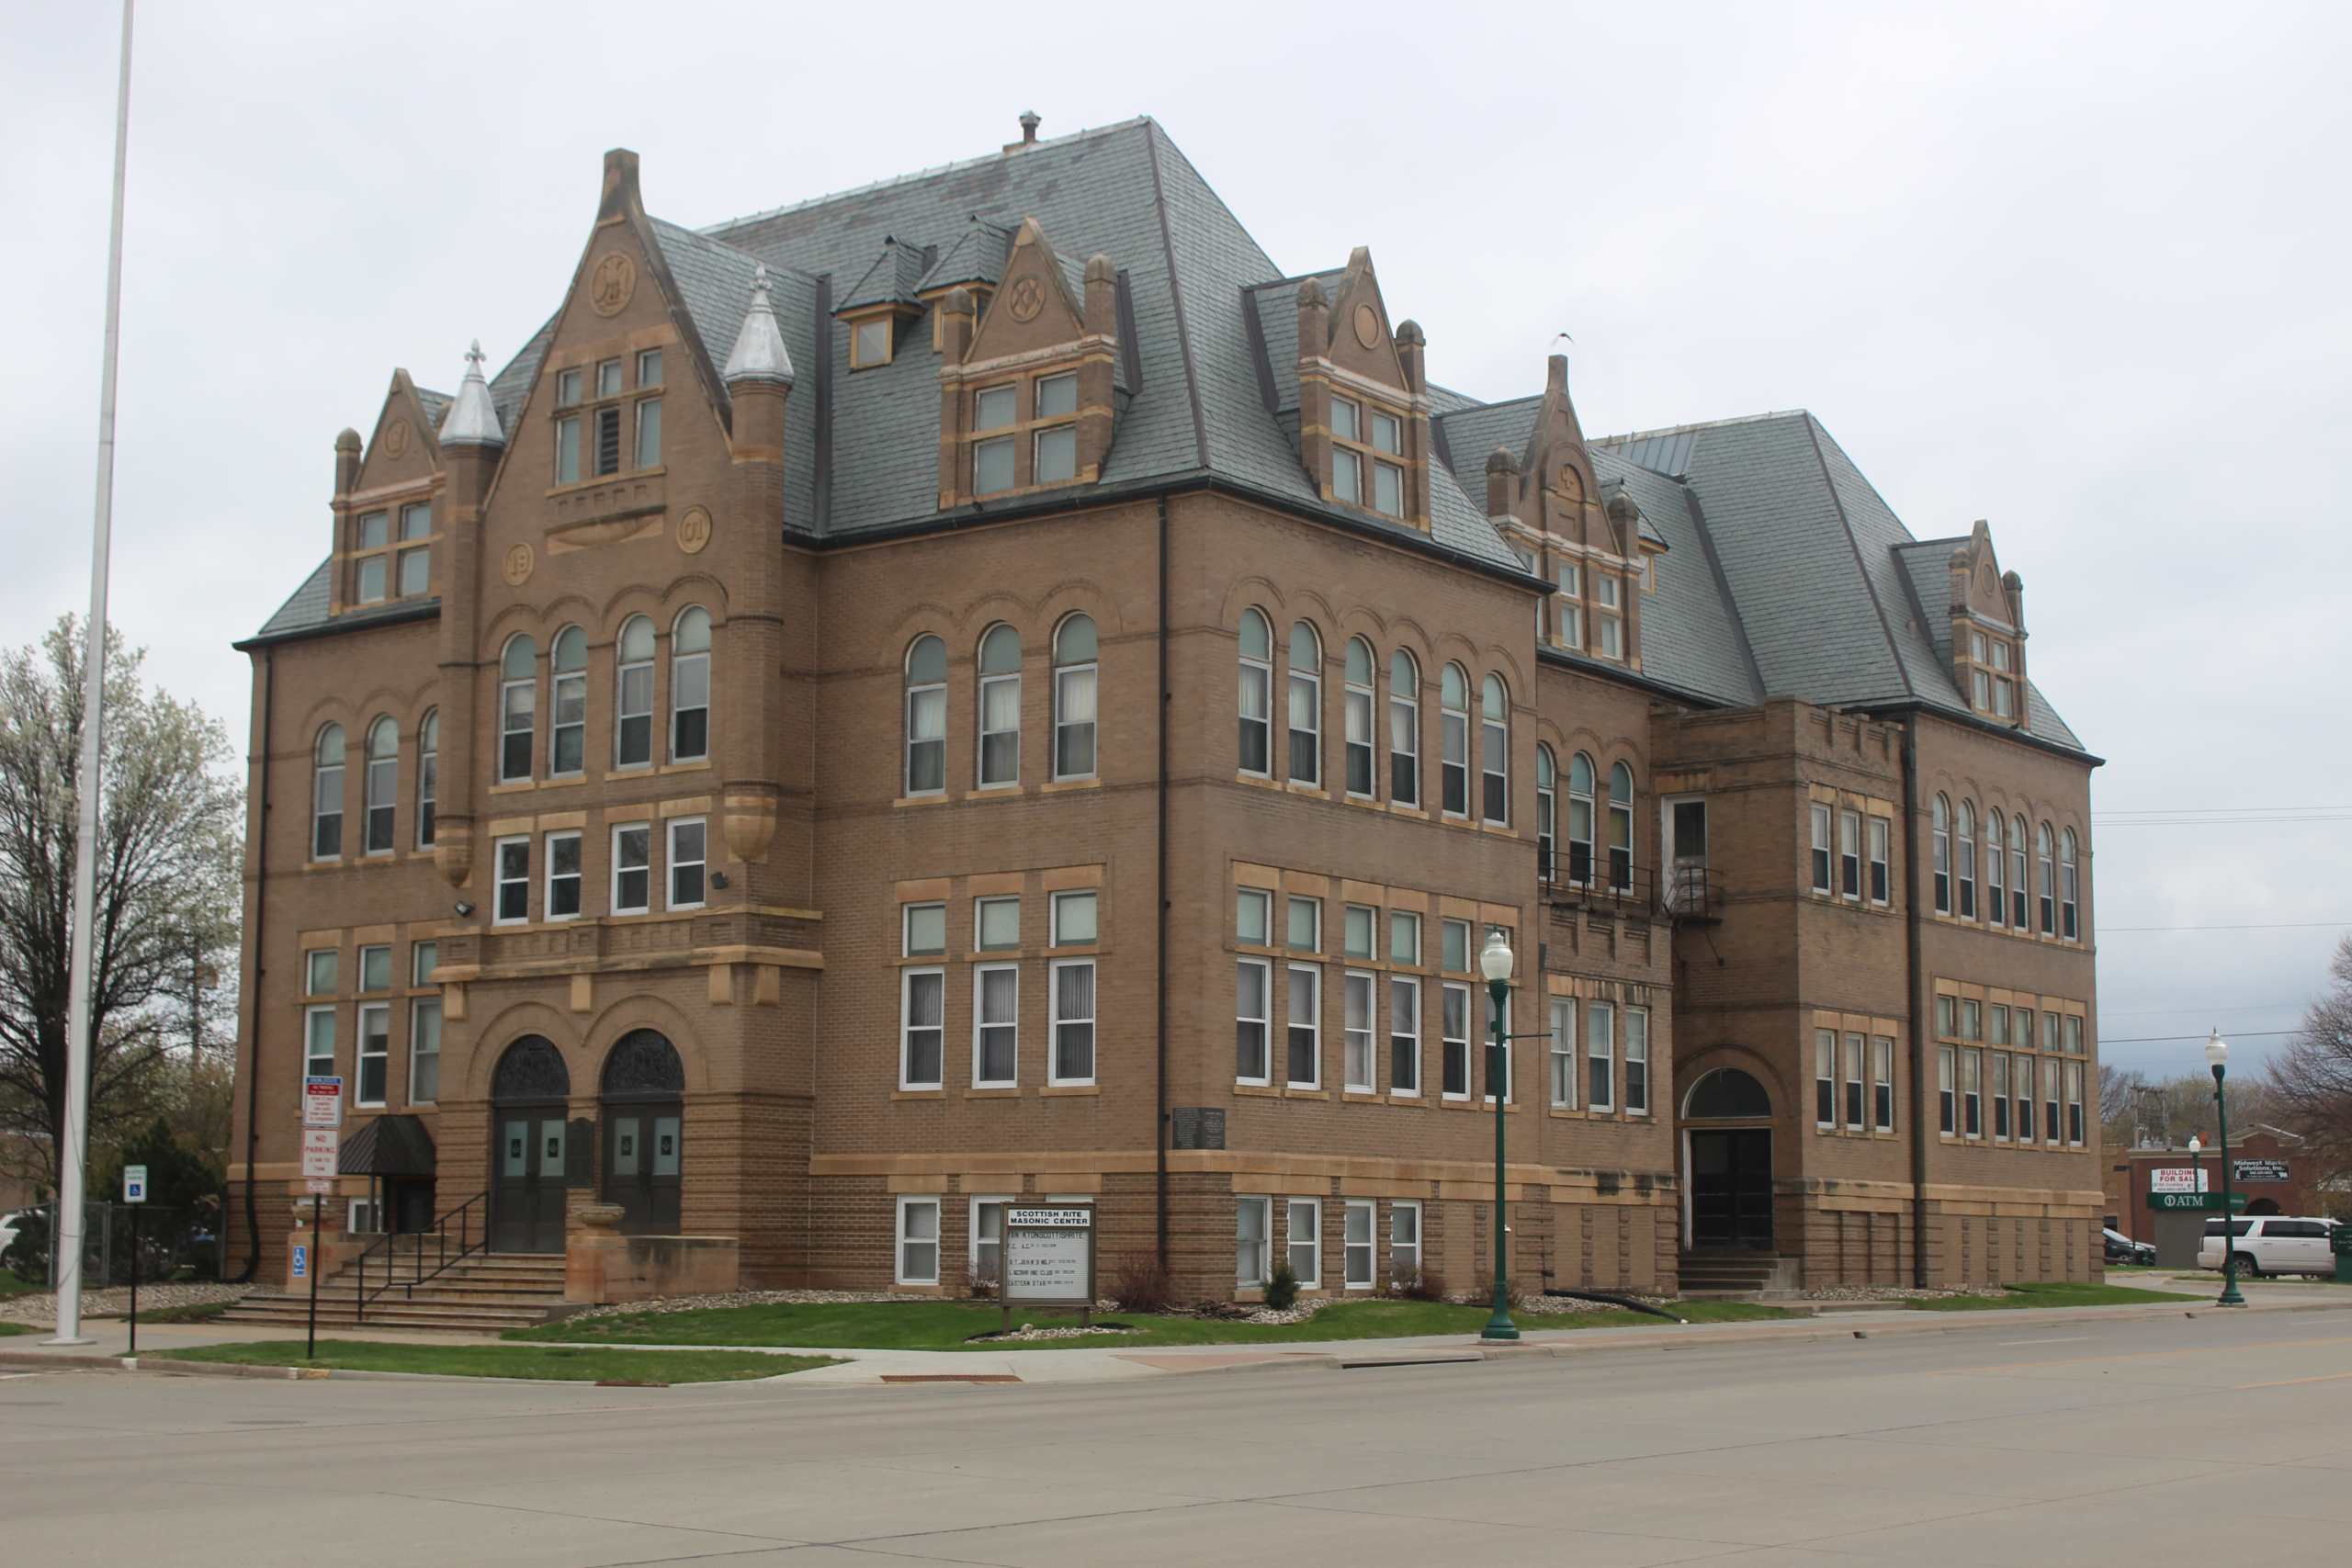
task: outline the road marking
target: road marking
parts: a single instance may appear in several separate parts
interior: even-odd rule
[[[2081,1337],[2065,1337],[2021,1341],[1996,1342],[1996,1348],[2007,1348],[2007,1347],[2086,1341],[2095,1337],[2083,1336]]]
[[[2233,1385],[2234,1389],[2242,1390],[2279,1386],[2324,1381],[2336,1381],[2346,1378],[2352,1378],[2352,1373],[2342,1373],[2240,1385]]]
[[[2352,1335],[2261,1344],[2241,1344],[2086,1358],[2075,1358],[1956,1369],[1942,1369],[1928,1375],[1963,1375],[1992,1371],[2026,1369],[2059,1365],[2228,1352],[2234,1352],[2350,1342]]]

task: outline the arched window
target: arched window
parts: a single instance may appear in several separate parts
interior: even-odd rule
[[[1590,757],[1580,751],[1572,756],[1569,771],[1566,880],[1573,886],[1589,886],[1593,876],[1595,808],[1595,768]]]
[[[2070,827],[2063,832],[2060,842],[2061,870],[2061,906],[2062,935],[2070,942],[2078,940],[2079,932],[2077,915],[2079,892],[2076,835]]]
[[[1501,824],[1509,820],[1508,756],[1509,752],[1509,701],[1507,688],[1499,676],[1491,674],[1485,680],[1482,696],[1482,730],[1483,815],[1487,822]]]
[[[1555,848],[1556,819],[1555,796],[1555,765],[1553,752],[1547,744],[1539,743],[1536,754],[1536,802],[1539,883],[1550,884],[1555,878]]]
[[[2026,819],[2021,815],[2012,818],[2009,841],[2011,850],[2011,925],[2022,934],[2030,930],[2029,918],[2029,830]]]
[[[944,792],[944,738],[946,650],[943,638],[925,633],[911,643],[905,661],[905,719],[906,728],[905,792],[910,797]]]
[[[432,848],[435,842],[435,809],[437,795],[438,713],[435,709],[427,712],[419,727],[419,749],[417,820],[418,848]]]
[[[1409,806],[1419,803],[1418,767],[1419,675],[1417,662],[1409,652],[1400,649],[1392,656],[1389,705],[1390,786],[1392,803]]]
[[[670,699],[672,714],[672,761],[680,762],[705,760],[708,757],[711,628],[709,614],[696,604],[683,611],[673,626]]]
[[[368,757],[365,779],[365,852],[371,855],[390,853],[394,848],[394,823],[397,791],[399,737],[397,723],[387,715],[375,720],[368,730]]]
[[[314,747],[313,818],[311,857],[315,861],[339,858],[344,795],[345,734],[339,724],[328,724],[319,732]]]
[[[1633,851],[1634,779],[1631,768],[1622,761],[1612,766],[1610,776],[1610,885],[1621,892],[1633,886]]]
[[[1693,1085],[1686,1100],[1685,1119],[1701,1120],[1767,1118],[1772,1114],[1769,1094],[1753,1076],[1738,1068],[1722,1067],[1702,1075]]]
[[[1960,919],[1972,921],[1977,919],[1975,858],[1976,852],[1975,834],[1976,814],[1973,803],[1963,799],[1957,807],[1958,841],[1954,860],[1958,874],[1958,914]]]
[[[2053,834],[2050,824],[2046,820],[2038,827],[2036,840],[2037,861],[2038,928],[2041,934],[2049,936],[2056,934],[2056,886]]]
[[[1467,817],[1469,809],[1469,750],[1468,678],[1459,665],[1449,663],[1441,674],[1441,757],[1442,810],[1446,816]]]
[[[579,775],[584,769],[584,746],[587,637],[582,628],[576,625],[562,627],[552,643],[550,660],[551,692],[549,776]]]
[[[1021,671],[1022,649],[1018,632],[1011,625],[998,624],[983,636],[978,649],[978,786],[984,788],[1018,785],[1020,767]]]
[[[1951,806],[1947,797],[1939,793],[1934,799],[1932,808],[1933,890],[1935,912],[1949,915],[1951,911]]]
[[[2007,900],[2004,888],[2005,855],[2003,851],[2004,819],[1999,810],[1989,810],[1986,815],[1984,827],[1985,840],[1985,899],[1987,921],[1996,926],[2006,923]]]
[[[1292,781],[1311,785],[1319,784],[1319,713],[1321,651],[1319,637],[1310,623],[1295,622],[1290,633],[1288,651],[1286,721],[1289,750],[1288,775]]]
[[[623,768],[648,766],[651,763],[655,630],[650,616],[632,615],[622,626],[616,646],[617,675],[616,684],[616,766]]]
[[[520,782],[531,779],[535,742],[537,651],[535,641],[527,635],[518,634],[509,638],[502,654],[500,782]]]
[[[1374,793],[1374,656],[1369,643],[1357,637],[1347,645],[1345,670],[1345,788],[1350,795],[1370,798]]]
[[[1238,767],[1242,772],[1263,776],[1270,773],[1271,628],[1265,618],[1255,607],[1244,610],[1239,624],[1239,680],[1238,701],[1239,728]]]
[[[1075,614],[1064,619],[1055,635],[1055,777],[1058,780],[1089,778],[1096,775],[1098,691],[1097,634],[1094,621],[1084,614]]]

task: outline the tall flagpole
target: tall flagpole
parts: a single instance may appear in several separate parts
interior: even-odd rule
[[[59,1201],[53,1231],[57,1259],[56,1334],[48,1344],[92,1344],[81,1332],[81,1296],[85,1235],[85,1169],[93,1048],[91,1008],[96,866],[100,847],[100,778],[119,338],[133,0],[123,0],[94,528],[90,612],[87,619],[83,721],[77,791],[78,818],[74,871],[64,1122],[59,1154]]]

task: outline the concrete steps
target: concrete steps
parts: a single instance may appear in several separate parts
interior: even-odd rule
[[[369,1300],[360,1308],[356,1275],[347,1268],[318,1280],[317,1320],[322,1327],[405,1327],[487,1332],[537,1325],[563,1314],[564,1261],[560,1256],[479,1254],[421,1284],[378,1291],[379,1259],[369,1259]],[[214,1321],[299,1327],[309,1321],[311,1306],[309,1292],[297,1290],[278,1296],[250,1296]]]
[[[1799,1260],[1752,1250],[1687,1251],[1679,1258],[1678,1277],[1680,1297],[1691,1300],[1730,1300],[1759,1302],[1770,1296],[1785,1296],[1800,1292]]]

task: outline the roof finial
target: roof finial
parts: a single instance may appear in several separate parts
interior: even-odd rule
[[[769,300],[768,273],[764,264],[755,264],[752,301],[721,378],[730,387],[745,381],[791,387],[797,377]]]
[[[459,391],[444,420],[438,437],[443,446],[503,446],[504,434],[482,372],[484,358],[478,338],[472,341],[464,357],[468,366]]]

